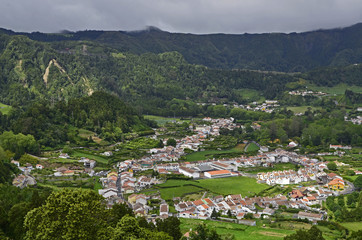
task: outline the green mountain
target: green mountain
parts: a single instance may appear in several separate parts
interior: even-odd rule
[[[128,32],[120,31],[90,31],[68,32],[63,34],[25,33],[16,33],[5,29],[1,32],[11,35],[22,34],[34,40],[50,42],[59,41],[76,41],[83,40],[92,41],[106,45],[124,52],[139,54],[151,52],[158,53],[176,51],[182,54],[188,63],[199,64],[213,68],[234,69],[245,69],[290,72],[304,72],[318,67],[329,66],[344,66],[360,62],[362,58],[362,23],[345,28],[286,34],[282,33],[248,34],[214,34],[200,35],[165,32],[153,27],[143,31]]]
[[[303,79],[315,84],[325,86],[332,86],[342,83],[353,85],[361,85],[360,77],[362,73],[362,66],[353,64],[345,66],[322,68],[300,74],[251,70],[223,69],[212,68],[202,65],[190,64],[187,60],[187,55],[176,51],[157,53],[149,52],[141,53],[148,49],[159,49],[155,52],[170,50],[156,47],[152,48],[150,42],[156,39],[152,34],[163,36],[167,34],[175,37],[174,47],[178,41],[186,43],[190,41],[194,44],[199,44],[201,40],[208,37],[212,38],[218,35],[208,35],[202,36],[182,34],[172,34],[153,29],[149,31],[131,33],[92,31],[62,34],[44,34],[40,33],[20,34],[4,30],[0,31],[0,102],[13,105],[25,105],[34,100],[44,100],[53,105],[59,101],[91,95],[94,91],[103,91],[117,95],[124,101],[135,107],[137,113],[145,113],[169,116],[173,115],[184,116],[196,115],[209,110],[195,103],[206,102],[220,103],[231,102],[246,103],[257,100],[261,97],[272,99],[277,97],[285,91],[287,83],[296,83]],[[249,35],[221,35],[220,39],[231,38],[244,38]],[[117,35],[128,36],[126,40],[112,38]],[[122,52],[122,46],[134,46]],[[141,39],[141,35],[145,38],[137,45],[136,39]],[[252,37],[262,39],[263,34]],[[205,48],[203,51],[215,54]],[[249,41],[255,45],[259,41]],[[201,57],[196,50],[195,56]],[[274,34],[265,35],[273,38]],[[270,51],[277,49],[270,46]],[[297,56],[294,61],[301,61]],[[327,35],[328,31],[320,31]],[[352,45],[358,45],[356,40]],[[190,37],[194,40],[185,40]],[[264,66],[273,66],[268,63]],[[264,57],[269,60],[269,55]],[[173,42],[171,36],[169,42]],[[111,43],[109,39],[115,39]],[[164,41],[156,41],[160,44]]]

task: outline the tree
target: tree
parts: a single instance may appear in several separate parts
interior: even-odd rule
[[[183,236],[182,235],[180,228],[180,220],[176,217],[171,216],[163,220],[157,219],[156,222],[157,229],[158,231],[162,231],[168,234],[175,239],[179,239]]]
[[[135,239],[148,240],[172,240],[172,237],[163,232],[152,231],[148,229],[140,227],[137,220],[134,217],[127,215],[121,219],[117,225],[113,230],[110,240],[131,240]]]
[[[218,214],[215,208],[214,208],[212,212],[211,217],[213,219],[217,219],[218,218]]]
[[[352,170],[347,170],[346,174],[349,176],[354,176],[355,174],[356,173]]]
[[[70,155],[75,151],[68,145],[64,146],[64,147],[62,151],[62,153],[65,153]]]
[[[33,165],[34,165],[38,163],[38,159],[28,154],[25,154],[21,156],[19,160],[19,163],[23,165],[27,164],[25,163],[29,163]]]
[[[27,230],[25,239],[59,239],[60,236],[65,239],[103,239],[104,237],[103,233],[107,227],[106,221],[108,216],[105,204],[102,197],[93,191],[83,190],[64,190],[57,192],[53,192],[47,199],[45,204],[28,212],[25,218],[24,226]]]
[[[304,239],[313,240],[324,240],[322,233],[316,226],[312,226],[311,229],[307,230],[308,231],[299,230],[295,233],[285,237],[284,240],[306,240]]]
[[[354,186],[358,189],[362,189],[362,175],[361,175],[357,177],[354,182]]]
[[[353,231],[351,235],[346,239],[350,240],[362,240],[362,230],[357,230],[359,231]]]
[[[332,162],[330,162],[327,164],[327,168],[332,171],[336,171],[337,170],[337,166],[336,163]]]
[[[199,224],[194,231],[191,232],[189,240],[220,240],[222,239],[220,235],[213,229],[211,230],[204,224]]]
[[[228,217],[232,217],[232,212],[231,214],[230,208],[227,212]]]
[[[120,204],[114,204],[110,210],[109,211],[109,217],[108,221],[112,223],[111,224],[112,226],[116,226],[117,224],[125,215],[134,216],[133,210],[131,208],[130,209],[126,203],[122,203]]]
[[[174,138],[169,138],[167,141],[167,146],[171,146],[176,147],[177,142],[176,141]]]

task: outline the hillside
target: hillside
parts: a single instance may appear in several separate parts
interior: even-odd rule
[[[212,68],[266,70],[270,71],[293,72],[304,72],[318,67],[329,66],[344,66],[360,62],[362,58],[362,24],[357,24],[350,27],[337,29],[312,31],[310,32],[285,34],[281,33],[249,34],[216,34],[200,35],[165,32],[153,27],[143,31],[128,32],[120,31],[90,31],[68,32],[64,34],[22,33],[17,33],[4,29],[0,31],[8,35],[23,34],[34,40],[51,42],[56,41],[73,41],[86,40],[101,43],[124,52],[139,54],[150,52],[157,53],[176,51],[182,54],[188,63],[205,65]]]
[[[118,49],[90,40],[68,41],[50,41],[46,42],[31,40],[27,36],[10,34],[0,34],[0,103],[15,105],[25,105],[34,100],[45,100],[52,104],[58,101],[90,95],[96,91],[104,91],[117,95],[124,101],[133,105],[138,113],[170,116],[174,115],[183,116],[196,116],[202,109],[195,102],[223,103],[230,102],[246,103],[259,100],[261,96],[268,99],[274,99],[281,95],[287,88],[286,84],[299,82],[301,78],[319,86],[332,86],[342,83],[350,85],[361,85],[360,77],[362,73],[362,65],[349,65],[344,67],[322,68],[301,74],[290,74],[278,72],[219,69],[215,69],[200,65],[190,64],[180,52],[153,53],[149,52],[138,55],[130,52],[123,52]],[[88,40],[96,37],[100,32],[89,32]],[[163,32],[153,30],[147,33],[157,32],[162,35]],[[39,33],[31,36],[49,36]],[[147,34],[145,31],[137,34]]]

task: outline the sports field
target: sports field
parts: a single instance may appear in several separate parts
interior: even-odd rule
[[[154,186],[153,188],[146,191],[145,193],[149,193],[157,191],[161,193],[162,198],[167,199],[165,200],[171,199],[174,197],[182,197],[189,194],[200,192],[208,192],[217,195],[240,194],[243,196],[253,196],[256,194],[269,187],[268,185],[264,184],[258,184],[255,179],[241,176],[239,177],[221,178],[215,179],[191,180],[169,180],[162,184]]]

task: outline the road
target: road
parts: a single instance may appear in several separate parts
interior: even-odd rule
[[[350,182],[345,180],[345,181],[349,186],[349,187],[338,193],[340,194],[337,195],[344,195],[349,194],[355,191],[355,187],[354,187],[353,183]]]

